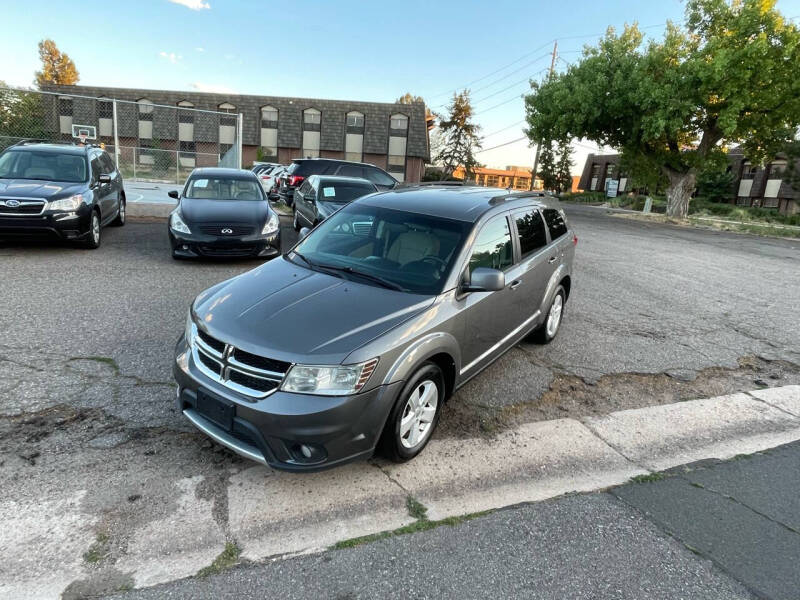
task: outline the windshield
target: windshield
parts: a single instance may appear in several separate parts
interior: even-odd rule
[[[70,153],[61,153],[50,151],[20,151],[10,150],[0,155],[0,178],[4,178],[67,182],[76,183],[88,180],[86,159],[84,156]]]
[[[191,199],[236,200],[250,200],[255,201],[264,200],[260,185],[256,180],[218,177],[205,178],[199,177],[189,180],[183,197]]]
[[[469,223],[359,204],[346,206],[322,223],[294,249],[313,266],[324,270],[325,265],[335,267],[334,273],[364,283],[377,285],[376,278],[384,280],[396,288],[419,294],[433,295],[441,292],[444,282],[461,247],[471,228]],[[372,278],[358,278],[360,272]]]
[[[320,185],[319,200],[324,201],[340,203],[347,203],[371,193],[375,192],[375,187],[368,183],[321,181]]]

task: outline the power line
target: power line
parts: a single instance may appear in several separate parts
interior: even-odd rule
[[[522,95],[517,95],[509,99],[477,112],[474,116],[488,112],[494,109],[507,104],[515,100],[522,98]]]
[[[493,146],[489,148],[478,150],[475,154],[486,152],[492,150],[512,144],[524,140],[529,139],[525,136],[519,138],[497,145]]]
[[[523,119],[501,129],[495,131],[491,133],[485,135],[480,138],[482,140],[497,134],[508,130],[513,128],[526,122],[525,119]]]

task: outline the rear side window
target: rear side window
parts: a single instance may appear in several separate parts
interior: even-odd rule
[[[331,174],[335,169],[335,164],[322,160],[304,160],[306,161],[294,162],[288,168],[287,173],[300,176],[307,177],[315,174],[319,175],[326,174]]]
[[[392,177],[380,170],[376,168],[369,168],[369,167],[365,169],[366,173],[366,178],[374,183],[378,185],[389,186],[393,186],[397,183]]]
[[[544,223],[538,210],[531,209],[523,212],[518,212],[513,215],[515,221],[519,239],[521,258],[525,258],[533,253],[540,248],[546,246],[547,241]]]
[[[364,177],[364,171],[363,167],[354,165],[343,165],[338,169],[337,175],[343,176],[356,177],[360,178]]]
[[[469,263],[470,272],[479,267],[485,267],[503,270],[513,265],[512,241],[506,217],[502,216],[489,221],[481,230],[473,246],[472,253]]]
[[[543,209],[543,215],[551,235],[551,239],[553,240],[567,233],[567,225],[562,211],[551,209]]]

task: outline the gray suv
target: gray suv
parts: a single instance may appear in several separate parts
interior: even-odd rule
[[[546,343],[556,337],[570,291],[575,238],[556,199],[540,192],[516,193],[477,187],[408,187],[360,198],[330,216],[283,257],[207,289],[191,305],[184,333],[176,345],[174,372],[178,385],[177,408],[201,431],[241,455],[276,468],[297,471],[317,470],[372,455],[378,446],[393,461],[410,460],[424,448],[437,424],[443,403],[452,393],[527,335]]]

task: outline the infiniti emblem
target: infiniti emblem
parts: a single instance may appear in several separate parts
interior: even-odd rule
[[[15,199],[5,200],[5,205],[10,208],[15,208],[20,206],[20,201]]]
[[[225,228],[221,229],[221,231],[222,234],[232,234],[233,232],[233,230],[229,228]]]

